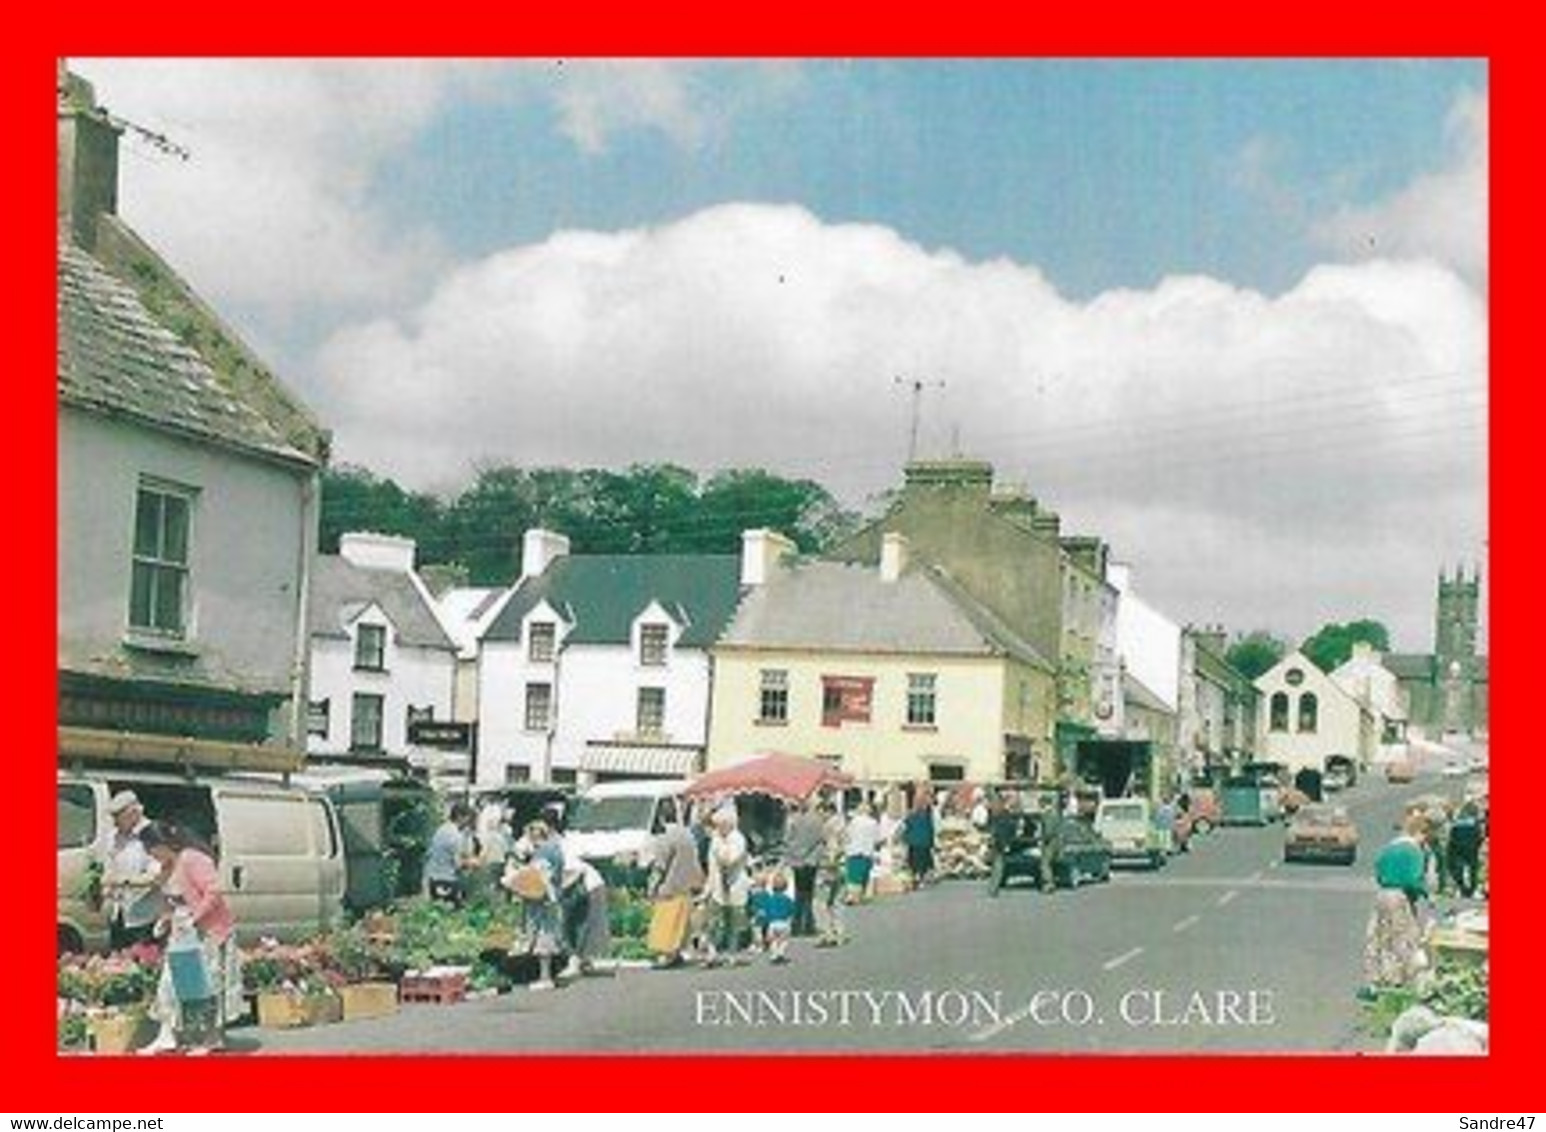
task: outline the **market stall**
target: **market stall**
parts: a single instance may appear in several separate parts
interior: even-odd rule
[[[820,760],[786,753],[768,753],[708,772],[694,780],[684,792],[684,797],[707,804],[733,798],[741,818],[741,827],[756,853],[764,855],[774,852],[781,842],[783,825],[788,807],[801,805],[824,791],[842,789],[852,784],[851,777]]]

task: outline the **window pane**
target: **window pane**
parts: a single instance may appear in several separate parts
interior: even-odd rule
[[[183,573],[174,567],[153,567],[152,571],[153,583],[152,587],[154,627],[167,632],[180,633],[183,626],[182,606],[183,588]]]
[[[161,495],[141,489],[138,494],[136,512],[134,544],[134,554],[138,556],[158,557],[160,546],[161,512]]]
[[[137,628],[152,628],[151,599],[151,581],[153,568],[141,563],[135,562],[132,567],[130,625]]]
[[[182,564],[187,563],[189,507],[188,501],[183,497],[165,495],[161,497],[163,513],[163,539],[161,557],[165,560]]]
[[[353,696],[351,718],[351,746],[365,750],[379,750],[381,745],[382,696],[360,693]]]

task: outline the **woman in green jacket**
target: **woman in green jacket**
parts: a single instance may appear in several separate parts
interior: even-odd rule
[[[1376,857],[1374,867],[1377,890],[1374,907],[1368,924],[1364,959],[1365,981],[1364,995],[1371,998],[1379,987],[1408,986],[1425,964],[1421,946],[1421,929],[1417,914],[1417,903],[1427,897],[1425,839],[1427,835],[1426,822],[1420,814],[1409,814],[1403,824],[1403,832],[1382,848]]]

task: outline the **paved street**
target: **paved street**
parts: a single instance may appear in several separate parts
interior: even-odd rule
[[[626,970],[551,993],[525,991],[451,1007],[407,1007],[391,1018],[294,1031],[242,1029],[231,1034],[233,1048],[257,1052],[676,1052],[1347,1051],[1370,1048],[1355,1001],[1374,850],[1385,841],[1404,800],[1432,789],[1458,793],[1459,786],[1426,778],[1403,788],[1370,781],[1341,796],[1359,822],[1363,849],[1355,867],[1281,863],[1282,828],[1217,830],[1158,873],[1121,872],[1108,883],[1049,896],[1016,887],[990,899],[979,882],[952,882],[850,912],[851,944],[821,951],[798,941],[791,965],[672,971]]]

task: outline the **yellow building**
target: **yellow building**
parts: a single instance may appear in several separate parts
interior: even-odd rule
[[[879,568],[832,562],[792,562],[783,557],[789,546],[767,532],[748,532],[742,572],[748,595],[715,650],[708,766],[724,766],[761,752],[779,751],[827,759],[861,782],[914,781],[988,781],[1051,775],[1056,698],[1055,666],[970,599],[938,568],[908,567],[905,540],[887,534]]]

